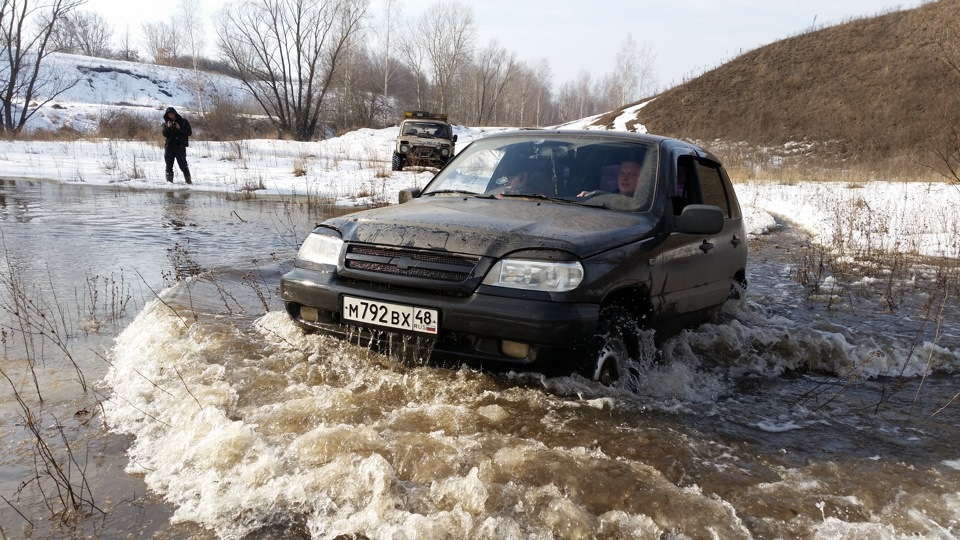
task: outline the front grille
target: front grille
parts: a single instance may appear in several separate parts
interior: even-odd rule
[[[415,157],[421,159],[439,159],[441,155],[439,148],[427,147],[413,147],[409,153],[409,157]]]
[[[374,246],[349,244],[345,258],[345,265],[347,269],[428,280],[441,281],[451,283],[460,283],[468,279],[477,263],[479,258],[429,251],[389,248]]]

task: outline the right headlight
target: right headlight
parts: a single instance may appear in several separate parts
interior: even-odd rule
[[[333,236],[314,233],[311,233],[303,242],[298,252],[297,257],[298,260],[307,261],[320,264],[338,265],[340,252],[343,245],[342,239]]]
[[[583,266],[578,262],[557,262],[534,260],[512,259],[505,259],[498,262],[493,266],[484,279],[483,284],[503,287],[550,292],[562,292],[572,290],[579,286],[584,277]]]

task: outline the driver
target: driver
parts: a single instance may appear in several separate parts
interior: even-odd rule
[[[632,159],[626,159],[620,163],[617,175],[618,194],[633,198],[638,185],[642,167],[641,163]],[[582,191],[577,197],[585,197],[598,194],[598,191]]]

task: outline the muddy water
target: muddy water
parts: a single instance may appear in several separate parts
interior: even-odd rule
[[[81,520],[80,529],[104,536],[160,534],[164,537],[281,538],[300,535],[322,538],[847,538],[954,537],[960,532],[960,404],[954,403],[959,344],[955,301],[944,304],[937,318],[923,317],[938,292],[921,277],[910,286],[916,294],[895,312],[878,308],[863,284],[850,284],[828,304],[818,301],[789,279],[795,243],[787,232],[753,242],[755,255],[746,299],[729,305],[715,322],[670,339],[632,378],[610,389],[576,377],[551,378],[435,368],[423,362],[403,363],[332,339],[302,333],[287,320],[276,299],[276,281],[294,251],[288,238],[305,234],[313,220],[283,204],[190,196],[162,226],[165,193],[116,194],[107,190],[84,190],[82,199],[98,199],[97,212],[115,215],[140,205],[117,229],[143,227],[134,235],[113,231],[119,243],[98,242],[151,278],[139,281],[143,289],[163,291],[159,299],[147,294],[113,326],[104,324],[105,358],[88,361],[102,407],[85,435],[97,452],[94,494],[109,513]],[[79,256],[63,275],[99,275],[116,266],[86,267]],[[7,507],[0,510],[7,535],[22,530],[20,516]],[[19,469],[4,461],[5,497]],[[4,431],[19,433],[6,419],[17,416],[4,395]],[[7,243],[24,221],[1,221]],[[86,395],[76,390],[61,408],[68,411]],[[45,188],[35,205],[53,205]],[[66,277],[59,287],[78,287]],[[190,245],[185,257],[175,246]]]

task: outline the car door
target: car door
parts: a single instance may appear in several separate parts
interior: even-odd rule
[[[707,204],[719,206],[724,215],[724,225],[719,234],[693,234],[671,231],[665,240],[658,261],[662,275],[661,292],[661,315],[666,318],[700,312],[723,303],[729,296],[731,282],[735,273],[737,255],[731,251],[737,249],[733,237],[740,233],[742,226],[732,220],[731,206],[719,164],[694,155],[678,155],[668,173],[668,215],[679,215],[689,204]]]

